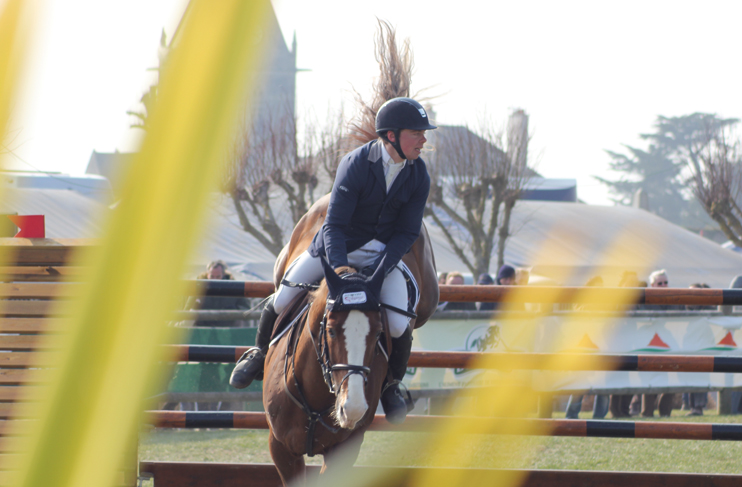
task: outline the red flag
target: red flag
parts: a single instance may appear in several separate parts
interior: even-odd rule
[[[18,215],[8,215],[8,217],[19,229],[14,238],[45,238],[45,222],[44,215],[26,215],[22,216]]]

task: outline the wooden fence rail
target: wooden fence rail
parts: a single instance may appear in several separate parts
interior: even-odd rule
[[[544,353],[509,353],[426,351],[413,351],[407,364],[411,367],[446,368],[474,368],[540,370],[621,371],[696,372],[742,373],[742,357],[714,356],[654,355],[607,355],[562,353],[558,354]],[[174,361],[193,362],[212,362],[235,363],[250,346],[168,345],[169,355]]]
[[[638,472],[575,471],[563,470],[520,470],[468,469],[465,474],[454,468],[433,468],[435,478],[442,479],[466,478],[472,481],[472,485],[495,485],[504,478],[522,478],[521,487],[658,487],[664,486],[681,487],[739,487],[742,476],[735,475]],[[195,463],[175,462],[140,462],[140,471],[142,475],[154,478],[156,487],[246,487],[276,487],[282,485],[274,464]],[[385,474],[380,485],[387,487],[401,487],[410,485],[410,478],[424,468],[392,467],[385,469]],[[350,478],[366,478],[379,473],[379,466],[355,466],[349,474]],[[308,478],[314,479],[319,472],[320,466],[308,465]]]
[[[506,420],[497,419],[497,429],[487,428],[487,420],[483,418],[459,418],[455,418],[461,434],[503,434],[522,435],[524,431],[532,431],[531,435],[545,436],[595,437],[694,440],[715,440],[742,441],[742,425],[737,424],[608,421],[598,420],[538,419],[510,418]],[[154,426],[168,428],[224,428],[247,429],[267,429],[268,425],[265,412],[199,412],[177,411],[147,411],[146,416],[148,422]],[[401,425],[393,425],[387,422],[383,415],[376,415],[369,429],[371,431],[430,432],[439,429],[445,421],[452,421],[451,417],[440,416],[410,415]]]
[[[508,300],[523,303],[570,303],[593,304],[615,304],[615,302],[654,305],[742,305],[742,289],[695,289],[673,288],[624,288],[592,287],[506,286],[440,285],[440,301],[471,302],[499,302]],[[196,282],[201,293],[211,296],[254,297],[266,297],[274,291],[273,283],[262,281],[247,281],[205,280]]]

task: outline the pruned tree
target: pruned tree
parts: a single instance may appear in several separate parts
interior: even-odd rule
[[[686,160],[692,171],[691,181],[695,196],[708,214],[719,226],[722,231],[735,245],[742,247],[742,213],[740,197],[742,193],[742,157],[740,153],[740,140],[732,135],[730,124],[724,124],[714,120],[706,120],[705,130],[685,152]]]
[[[494,129],[491,121],[484,121],[475,131],[467,126],[455,126],[441,127],[436,131],[434,141],[435,150],[430,157],[431,191],[428,201],[427,215],[434,224],[440,228],[450,247],[475,276],[489,271],[491,262],[496,250],[497,266],[504,264],[504,252],[510,232],[510,220],[513,209],[527,181],[534,173],[528,166],[528,118],[523,110],[516,110],[511,116],[506,136]]]
[[[338,164],[342,126],[342,115],[328,118],[329,122],[323,126],[313,122],[303,125],[301,138],[298,133],[299,122],[289,108],[281,110],[274,108],[253,115],[251,123],[246,123],[236,138],[229,156],[231,163],[224,182],[224,191],[230,196],[242,228],[258,240],[268,250],[277,256],[285,243],[285,237],[317,198],[330,189],[333,174]],[[323,176],[318,172],[324,169],[328,176]]]

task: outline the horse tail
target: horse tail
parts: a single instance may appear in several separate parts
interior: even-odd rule
[[[380,74],[374,85],[372,100],[368,102],[355,90],[355,98],[360,110],[359,115],[349,123],[348,143],[352,147],[369,142],[377,138],[375,127],[375,118],[380,107],[388,100],[398,97],[409,97],[413,67],[414,67],[413,57],[409,39],[405,39],[400,46],[397,42],[395,29],[386,21],[377,19],[379,27],[374,44],[376,52],[375,56],[380,68]]]

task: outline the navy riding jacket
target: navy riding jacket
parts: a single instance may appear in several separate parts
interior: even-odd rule
[[[424,162],[421,158],[409,160],[397,176],[387,194],[383,167],[382,142],[378,140],[368,143],[346,155],[340,163],[332,191],[326,217],[323,226],[315,236],[308,250],[313,257],[325,255],[333,268],[348,265],[347,254],[358,249],[375,238],[386,245],[385,251],[374,264],[375,269],[385,255],[384,270],[386,275],[411,248],[420,233],[424,210],[430,187],[430,179]]]

